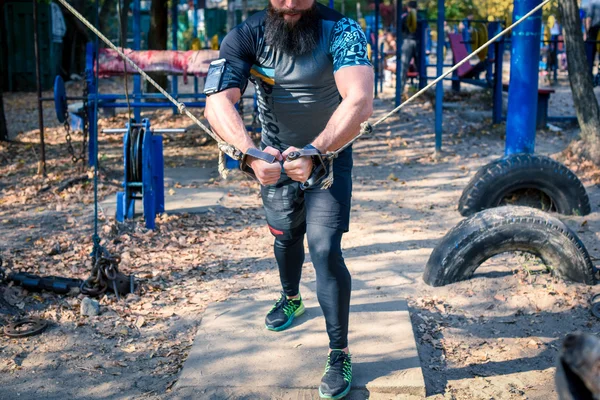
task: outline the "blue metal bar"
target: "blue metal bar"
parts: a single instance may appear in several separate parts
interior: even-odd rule
[[[171,22],[172,44],[172,50],[176,51],[178,47],[177,39],[178,27],[178,17],[177,13],[179,0],[171,0]],[[171,92],[173,93],[173,97],[177,100],[178,88],[178,75],[171,75]],[[178,112],[177,106],[173,106],[172,111],[175,116]]]
[[[384,81],[383,77],[385,65],[384,66],[385,60],[384,47],[384,43],[382,42],[380,46],[380,53],[379,51],[380,57],[380,71],[379,84],[380,92],[383,92],[383,81]]]
[[[199,24],[198,17],[198,0],[194,0],[193,3],[193,36],[194,38],[198,38],[198,22]],[[198,95],[199,89],[199,85],[198,78],[195,74],[194,77],[194,93]]]
[[[378,41],[379,35],[379,24],[380,4],[380,0],[375,0],[375,11],[374,22],[375,26],[374,29],[375,42],[373,48],[374,74],[375,73],[374,93],[374,97],[377,98],[378,94],[379,65],[379,53],[378,55],[379,45]]]
[[[97,118],[95,100],[88,101],[87,113],[88,119],[88,166],[94,166],[94,161],[95,147],[97,143],[97,127],[96,122]],[[95,52],[94,47],[95,47],[93,42],[88,42],[86,45],[86,65],[85,76],[87,87],[89,92],[93,97],[96,92],[95,88],[94,69]]]
[[[126,99],[125,94],[112,94],[99,94],[97,98],[100,100],[109,100]],[[165,99],[164,95],[160,93],[146,93],[139,96],[140,99]],[[178,98],[192,98],[205,99],[207,96],[201,93],[197,94],[189,93],[178,94]],[[91,95],[87,98],[92,99],[95,97]]]
[[[133,102],[129,104],[131,107],[144,108],[172,108],[173,103],[169,102]],[[98,104],[98,108],[126,108],[128,103],[107,102]],[[188,107],[199,107],[197,108],[205,107],[205,102],[183,102]]]
[[[445,5],[443,0],[438,0],[437,31],[437,75],[440,76],[443,74],[443,62],[444,34]],[[443,114],[442,116],[443,104],[443,81],[439,81],[436,85],[435,123],[435,151],[437,152],[441,151],[442,145],[442,122]]]
[[[141,50],[141,0],[133,0],[133,29],[134,37],[133,48],[136,50]],[[139,101],[141,93],[141,77],[137,74],[133,76],[134,85],[133,89],[134,93],[133,97],[135,101]],[[134,106],[134,118],[137,122],[141,122],[141,109]]]
[[[540,50],[541,22],[542,11],[540,10],[513,29],[512,38],[511,62],[507,117],[505,155],[520,153],[533,153],[535,146],[536,120],[535,116],[537,111],[538,91],[538,74]],[[514,0],[513,21],[517,20],[539,4],[539,0]]]
[[[403,38],[402,31],[402,0],[397,0],[396,11],[396,78],[395,103],[396,108],[401,104],[402,90],[401,84],[402,80],[402,61],[401,63],[402,55]]]
[[[334,0],[329,0],[329,8],[334,9]]]
[[[427,67],[426,44],[426,40],[428,24],[424,21],[418,21],[417,23],[418,41],[420,48],[418,56],[419,60],[418,64],[419,68],[419,89],[422,89],[427,86]]]

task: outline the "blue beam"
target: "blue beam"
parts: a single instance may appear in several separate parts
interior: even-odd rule
[[[377,98],[378,94],[378,82],[380,78],[379,75],[379,44],[378,40],[379,36],[379,29],[380,7],[380,0],[375,0],[375,7],[374,26],[375,24],[374,30],[375,42],[373,48],[373,55],[375,78],[374,90],[375,89],[374,97]]]
[[[141,48],[141,0],[133,0],[133,31],[134,37],[133,46],[134,50],[140,50]],[[134,91],[134,100],[139,101],[141,93],[141,77],[138,75],[134,75]],[[135,106],[134,111],[134,118],[137,122],[141,122],[141,109]]]
[[[538,62],[540,54],[541,9],[525,21],[513,29],[512,38],[510,81],[508,99],[505,154],[508,155],[518,153],[534,153],[535,143],[538,81]],[[516,21],[540,3],[540,0],[514,0],[513,21]]]
[[[395,106],[398,107],[401,102],[402,89],[401,85],[402,79],[402,61],[401,63],[402,55],[403,38],[402,33],[402,0],[397,0],[396,11],[396,81],[395,102]]]
[[[437,76],[441,76],[443,73],[443,66],[444,30],[445,8],[444,0],[438,0],[437,31]],[[435,151],[437,152],[441,151],[442,145],[442,122],[443,114],[442,116],[443,104],[443,80],[440,80],[436,85],[435,123]]]

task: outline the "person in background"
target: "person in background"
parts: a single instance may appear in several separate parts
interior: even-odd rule
[[[404,93],[408,70],[411,61],[414,57],[416,65],[418,46],[417,48],[416,32],[410,32],[407,22],[408,22],[408,16],[411,10],[416,10],[417,5],[417,1],[409,1],[403,12],[401,17],[402,41],[401,57],[402,73],[402,79],[400,83],[401,93]]]

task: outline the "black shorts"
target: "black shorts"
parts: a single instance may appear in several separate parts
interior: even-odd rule
[[[333,163],[334,183],[329,189],[322,189],[320,185],[304,190],[300,189],[300,183],[292,180],[283,172],[279,180],[275,185],[261,186],[261,193],[267,221],[271,233],[279,239],[284,240],[295,238],[305,233],[307,224],[321,225],[347,232],[349,228],[351,202],[352,182],[351,175],[353,163],[352,156],[352,148],[350,147],[339,154]]]

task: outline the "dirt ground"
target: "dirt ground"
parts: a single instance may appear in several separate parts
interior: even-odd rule
[[[443,152],[434,157],[433,108],[428,100],[414,104],[355,146],[354,188],[351,230],[343,239],[346,261],[353,275],[353,295],[407,298],[429,398],[454,399],[556,399],[553,380],[554,366],[562,338],[571,331],[599,332],[600,322],[590,314],[588,302],[594,288],[562,281],[549,276],[536,258],[525,254],[503,254],[485,262],[473,279],[441,288],[430,288],[420,279],[429,254],[444,234],[462,219],[456,209],[461,192],[478,168],[504,154],[504,125],[492,126],[485,112],[491,109],[491,95],[485,91],[475,91],[459,96],[449,94],[444,116]],[[47,293],[28,293],[18,287],[0,285],[0,324],[26,314],[51,321],[46,333],[26,339],[0,338],[0,399],[135,398],[167,398],[187,355],[203,313],[209,303],[271,290],[277,295],[278,275],[271,248],[272,239],[265,226],[257,185],[236,173],[228,181],[210,180],[197,188],[224,187],[228,193],[220,206],[203,214],[162,215],[154,232],[145,229],[141,218],[121,225],[100,209],[99,234],[108,251],[123,258],[120,267],[124,273],[134,273],[141,285],[140,292],[119,302],[111,295],[100,298],[101,314],[95,317],[80,316],[81,295],[63,296]],[[64,132],[55,120],[50,105],[46,107],[47,178],[36,175],[39,151],[34,95],[17,93],[5,94],[8,124],[16,140],[0,144],[0,254],[8,271],[86,278],[91,266],[93,191],[90,179],[59,190],[61,184],[70,178],[92,174],[73,165],[66,151]],[[565,161],[584,182],[592,202],[591,216],[562,218],[581,238],[595,262],[598,258],[600,223],[600,174],[586,162],[568,157]],[[165,144],[165,164],[170,167],[190,166],[216,169],[216,148],[197,130],[167,137]],[[111,196],[120,188],[122,169],[121,136],[100,134],[100,198]],[[556,124],[562,131],[538,130],[536,152],[556,157],[578,133],[574,125]],[[150,113],[155,127],[190,126],[189,121],[168,111]],[[388,92],[376,101],[375,117],[393,108]],[[101,119],[102,127],[123,127],[126,114]],[[307,260],[303,280],[315,279],[311,264]],[[105,88],[119,87],[119,81],[106,81]],[[82,137],[75,133],[76,150]],[[555,105],[568,100],[555,99]]]

